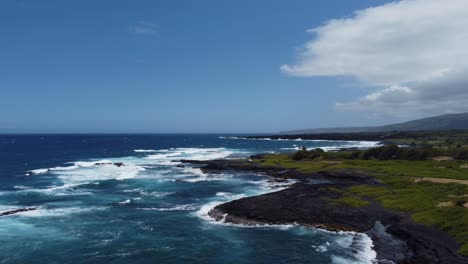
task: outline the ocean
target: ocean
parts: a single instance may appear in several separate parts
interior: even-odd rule
[[[291,225],[246,227],[216,222],[207,215],[208,211],[218,204],[243,197],[276,191],[285,188],[269,182],[268,176],[251,173],[226,172],[214,175],[202,173],[198,168],[191,166],[181,166],[177,160],[184,159],[202,160],[245,157],[257,153],[290,152],[300,146],[311,148],[320,147],[330,150],[342,147],[372,147],[374,142],[278,140],[250,140],[230,135],[201,134],[193,135],[158,135],[0,135],[0,213],[20,208],[33,207],[37,209],[0,217],[0,263],[260,263],[370,263],[375,256],[371,241],[366,235],[353,233],[333,232]]]

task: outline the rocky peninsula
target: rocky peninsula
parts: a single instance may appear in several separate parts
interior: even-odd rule
[[[325,229],[332,231],[351,231],[365,233],[372,238],[379,263],[449,263],[453,264],[462,263],[468,263],[468,258],[461,255],[456,251],[461,247],[452,236],[435,228],[416,223],[411,218],[409,213],[396,211],[385,208],[377,201],[371,198],[359,199],[349,195],[347,191],[351,187],[364,185],[380,187],[387,184],[365,171],[357,169],[348,169],[320,170],[313,172],[306,172],[290,166],[268,165],[257,162],[265,157],[258,154],[247,159],[202,161],[190,160],[182,160],[182,162],[198,166],[206,173],[218,173],[228,170],[261,173],[271,176],[273,181],[282,182],[289,178],[297,181],[287,188],[282,190],[253,197],[244,198],[219,205],[210,211],[209,215],[218,221],[247,225],[270,224],[295,224]]]

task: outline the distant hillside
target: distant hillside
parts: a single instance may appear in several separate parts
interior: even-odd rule
[[[449,114],[421,119],[401,123],[382,126],[358,127],[325,128],[309,129],[294,130],[281,132],[281,134],[308,134],[331,133],[345,133],[368,132],[379,132],[402,131],[427,131],[464,130],[468,130],[468,113],[460,113],[458,114]]]

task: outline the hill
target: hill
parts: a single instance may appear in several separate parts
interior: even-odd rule
[[[459,130],[468,130],[468,113],[460,113],[456,114],[449,114],[415,120],[402,123],[379,126],[357,127],[320,128],[295,130],[279,132],[282,134],[309,134],[332,133],[347,133],[370,132],[380,132],[403,131],[436,131]]]

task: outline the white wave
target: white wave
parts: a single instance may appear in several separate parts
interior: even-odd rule
[[[194,171],[189,171],[185,176],[183,175],[182,174],[183,178],[178,180],[183,182],[187,182],[194,183],[198,182],[215,181],[222,181],[229,180],[233,178],[233,175],[227,174],[206,174],[201,171],[193,170]]]
[[[85,168],[89,167],[105,165],[112,165],[112,161],[108,160],[98,160],[96,161],[82,161],[74,162],[75,165],[79,167]]]
[[[224,223],[224,221],[216,221],[215,219],[208,215],[208,212],[217,206],[223,203],[223,201],[212,201],[214,202],[210,202],[203,205],[201,207],[195,214],[197,217],[211,223],[220,224]]]
[[[287,188],[293,184],[297,182],[297,180],[292,179],[288,179],[287,178],[285,182],[275,182],[274,180],[270,179],[265,179],[267,180],[253,181],[248,181],[249,183],[258,185],[260,188],[256,191],[255,195],[259,195],[267,193],[274,191],[278,191],[283,190]]]
[[[92,195],[90,191],[76,190],[75,188],[81,185],[90,184],[90,182],[85,182],[76,184],[69,183],[61,185],[54,185],[47,188],[40,189],[23,186],[14,186],[18,190],[5,192],[0,192],[0,195],[8,195],[24,193],[40,193],[48,195],[60,196],[79,195]]]
[[[326,244],[325,245],[321,245],[316,248],[316,251],[320,252],[324,252],[328,251],[328,248]],[[327,244],[329,244],[328,241]]]
[[[331,141],[330,142],[331,145],[327,146],[308,145],[306,144],[303,146],[307,148],[306,149],[310,150],[318,148],[324,149],[322,150],[327,151],[335,151],[339,150],[343,148],[349,148],[366,149],[381,146],[380,142],[374,141],[344,141],[346,142],[339,141],[335,142]],[[296,145],[291,146],[293,147],[285,147],[279,149],[286,150],[298,150],[301,148]]]
[[[127,204],[131,203],[131,199],[129,199],[125,200],[117,203],[120,204]]]
[[[15,189],[22,190],[27,190],[33,188],[31,187],[30,187],[22,185],[18,185],[14,186]]]
[[[0,214],[5,212],[17,209],[19,209],[19,207],[18,206],[4,205],[0,205]]]
[[[118,167],[112,164],[107,164],[99,166],[90,168],[90,167],[79,168],[74,170],[64,171],[57,173],[59,180],[60,178],[63,182],[76,184],[77,183],[83,183],[93,181],[99,181],[112,179],[121,180],[128,179],[136,177],[138,173],[145,170],[143,167],[133,164],[127,164],[124,166]]]
[[[186,205],[178,205],[170,207],[161,207],[153,208],[155,207],[149,208],[139,208],[140,210],[155,211],[192,211],[197,209],[198,208],[194,205],[192,204],[188,204]]]
[[[377,255],[376,251],[373,248],[373,242],[370,237],[365,234],[361,233],[349,232],[342,232],[350,235],[344,236],[337,240],[336,241],[337,245],[343,248],[347,249],[352,248],[354,253],[350,256],[342,256],[332,255],[331,257],[332,263],[337,264],[351,263],[360,264],[371,264],[375,262]]]
[[[160,197],[164,197],[168,195],[173,194],[172,192],[165,192],[149,191],[145,191],[143,190],[139,192],[142,196],[147,196]]]
[[[147,159],[158,160],[167,160],[168,156],[167,154],[155,154],[147,156]]]
[[[301,148],[297,147],[283,147],[285,148],[281,148],[279,149],[286,150],[298,150]]]
[[[73,170],[79,168],[79,166],[78,165],[73,163],[73,165],[69,166],[59,166],[51,168],[49,168],[49,171],[56,171],[69,170]]]
[[[226,149],[227,148],[182,148],[178,149],[181,153],[183,157],[189,157],[190,159],[197,160],[209,160],[226,158],[232,154],[234,153],[234,151]]]
[[[81,185],[89,184],[91,182],[80,182],[82,183],[78,183],[72,184],[74,183],[69,183],[57,186],[52,186],[46,189],[28,189],[31,191],[39,191],[50,192],[54,191],[59,190],[71,189],[77,187]]]
[[[48,172],[63,171],[74,170],[81,167],[85,168],[87,167],[98,166],[95,164],[111,164],[112,162],[108,160],[99,160],[95,161],[82,161],[74,162],[70,163],[72,164],[71,166],[67,166],[65,167],[61,166],[49,168],[45,168],[30,170],[29,173],[34,174],[43,174]]]
[[[43,174],[49,172],[49,169],[45,168],[40,168],[42,169],[37,169],[31,170],[25,175],[29,175],[29,173],[36,175],[39,174]]]
[[[330,146],[320,147],[326,151],[335,151],[344,148],[349,148],[366,149],[381,146],[383,145],[379,142],[375,141],[347,141],[346,144],[334,146]]]
[[[235,151],[222,148],[179,148],[175,149],[165,150],[158,151],[153,154],[147,156],[146,159],[150,160],[151,164],[154,164],[162,166],[173,166],[181,163],[176,160],[186,159],[195,160],[207,160],[220,159],[227,158],[235,152]]]
[[[81,207],[75,207],[57,208],[49,209],[45,207],[40,207],[35,210],[34,210],[22,212],[10,215],[12,217],[16,217],[14,216],[21,217],[59,217],[68,215],[72,214],[76,214],[88,212],[98,210],[104,210],[108,208],[106,207],[89,207],[85,208]]]
[[[241,140],[249,140],[270,141],[281,141],[312,142],[331,142],[329,143],[338,142],[344,142],[342,141],[338,140],[334,140],[312,139],[304,139],[300,138],[292,139],[285,139],[281,138],[273,139],[268,137],[260,138],[235,137],[229,137],[226,139]],[[379,145],[379,141],[344,141],[350,143],[348,146],[353,146],[360,147],[358,146],[366,147],[370,147]],[[337,146],[337,148],[344,147],[348,147],[346,146]],[[318,146],[312,146],[316,148]],[[332,147],[334,146],[329,146]]]
[[[52,193],[61,190],[71,190],[79,185],[113,179],[120,180],[129,179],[137,177],[154,178],[155,174],[148,173],[143,175],[140,173],[146,170],[145,167],[150,167],[159,166],[170,167],[170,173],[176,169],[183,179],[189,182],[219,180],[223,180],[223,175],[213,176],[206,176],[200,169],[188,166],[183,168],[175,168],[176,162],[171,161],[181,159],[206,160],[226,158],[237,151],[224,148],[172,148],[168,149],[150,151],[152,154],[145,157],[131,157],[107,159],[82,161],[66,163],[70,166],[61,166],[49,168],[43,168],[30,171],[31,174],[38,174],[49,173],[63,182],[63,185],[52,186],[48,188],[40,190],[31,190],[36,191]],[[116,163],[122,163],[124,166],[117,166]],[[154,192],[152,196],[158,196]],[[158,171],[159,175],[162,172]]]
[[[134,152],[141,153],[148,153],[157,152],[157,150],[147,149],[135,149]]]
[[[226,197],[230,197],[234,195],[233,193],[227,192],[218,192],[217,191],[216,196]]]

